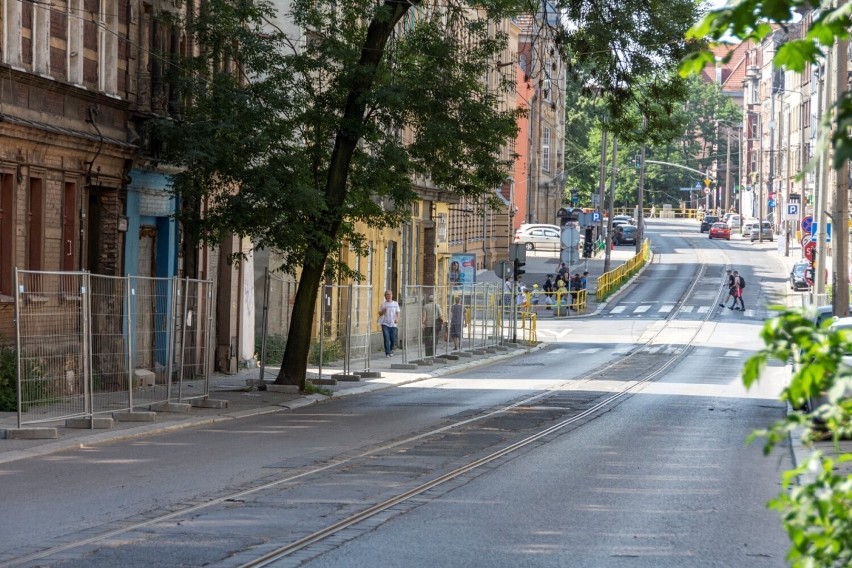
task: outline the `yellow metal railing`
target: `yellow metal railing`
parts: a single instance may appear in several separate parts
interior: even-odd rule
[[[640,252],[623,264],[615,269],[601,275],[597,280],[596,297],[598,301],[602,301],[615,291],[623,282],[637,272],[647,261],[650,257],[650,252],[649,239],[644,239]]]
[[[569,308],[578,311],[584,311],[587,306],[587,293],[585,289],[571,291],[566,288],[559,288],[550,297],[544,292],[526,292],[523,308],[526,312],[533,313],[542,310],[553,310],[555,315],[559,316],[567,312]]]
[[[699,217],[698,209],[682,208],[678,208],[664,209],[661,207],[656,207],[655,213],[654,217],[659,218],[675,218],[698,219]],[[634,215],[634,209],[632,208],[614,208],[614,215]],[[651,207],[647,207],[643,209],[643,216],[646,218],[651,218]]]
[[[530,312],[520,312],[519,316],[521,321],[522,340],[530,344],[537,342],[537,314]]]

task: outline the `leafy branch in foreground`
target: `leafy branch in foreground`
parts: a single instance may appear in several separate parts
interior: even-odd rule
[[[780,315],[767,321],[761,333],[766,346],[746,361],[743,372],[743,381],[747,388],[755,383],[770,359],[786,362],[794,360],[794,370],[789,384],[781,394],[781,399],[788,402],[794,410],[767,430],[757,431],[749,439],[765,437],[764,453],[769,453],[778,444],[787,440],[791,434],[800,432],[803,443],[810,447],[817,440],[830,437],[834,444],[835,458],[816,451],[803,463],[783,475],[783,492],[769,504],[781,513],[784,526],[792,542],[787,559],[795,567],[852,566],[852,475],[837,474],[835,469],[838,464],[852,461],[852,454],[841,454],[839,441],[852,435],[852,399],[846,394],[852,391],[852,362],[848,358],[852,351],[852,331],[832,328],[829,320],[820,328],[804,312],[782,311]],[[823,396],[826,402],[816,407],[813,402]]]

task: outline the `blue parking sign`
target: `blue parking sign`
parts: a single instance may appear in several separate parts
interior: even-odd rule
[[[593,223],[597,223],[601,221],[601,216],[600,212],[594,211],[596,212],[592,212],[592,221]]]

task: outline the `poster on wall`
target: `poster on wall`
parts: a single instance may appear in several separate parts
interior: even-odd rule
[[[475,283],[476,279],[476,256],[473,254],[452,254],[450,261],[450,268],[448,274],[449,283],[454,286],[460,286]]]

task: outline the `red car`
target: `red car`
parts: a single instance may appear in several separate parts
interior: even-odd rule
[[[718,238],[722,238],[730,241],[731,231],[727,224],[719,222],[712,224],[709,230],[709,239]]]

